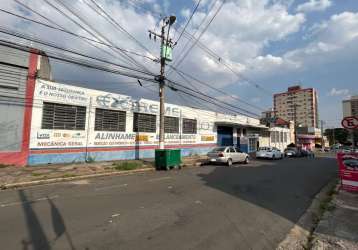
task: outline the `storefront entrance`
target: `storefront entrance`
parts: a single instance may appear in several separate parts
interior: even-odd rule
[[[217,144],[221,146],[232,146],[233,144],[233,128],[231,127],[222,126],[218,126],[217,129],[217,137],[218,139]]]

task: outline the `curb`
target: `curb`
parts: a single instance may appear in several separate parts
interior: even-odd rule
[[[156,171],[156,169],[154,168],[142,168],[144,169],[140,169],[124,171],[113,172],[83,175],[68,177],[63,177],[53,178],[41,180],[32,181],[24,182],[12,183],[8,184],[0,185],[0,191],[3,190],[15,188],[25,187],[39,185],[56,183],[77,180],[100,177],[113,176],[123,176],[130,175],[138,173],[143,173],[152,171]],[[196,164],[187,164],[189,165],[184,164],[183,168],[190,168],[199,167],[202,165],[200,164],[194,163]]]
[[[323,187],[321,189],[315,196],[311,204],[308,208],[293,227],[287,235],[284,240],[281,241],[275,250],[285,250],[289,249],[296,250],[303,250],[307,249],[307,245],[309,241],[309,238],[313,229],[315,225],[314,221],[317,216],[316,215],[321,203],[327,196],[327,192],[331,190],[333,186],[336,186],[336,179],[330,181]]]
[[[142,173],[151,171],[155,171],[155,168],[142,168],[144,169],[139,169],[126,171],[122,171],[105,173],[92,174],[88,175],[84,175],[69,177],[65,177],[53,178],[41,180],[32,181],[6,184],[0,186],[0,190],[23,187],[38,185],[47,184],[77,180],[90,178],[101,177],[109,176],[122,175],[129,175],[138,173]]]

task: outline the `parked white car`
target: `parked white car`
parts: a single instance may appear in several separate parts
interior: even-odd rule
[[[249,156],[247,153],[241,152],[239,148],[234,147],[230,146],[222,146],[224,147],[219,147],[215,148],[208,153],[207,152],[208,160],[209,162],[214,163],[224,163],[230,166],[234,163],[237,162],[241,162],[246,164],[249,163]]]
[[[274,147],[260,147],[256,153],[256,158],[276,159],[282,159],[284,155],[280,150]]]

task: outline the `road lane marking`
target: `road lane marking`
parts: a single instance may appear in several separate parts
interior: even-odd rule
[[[55,199],[59,197],[59,195],[53,195],[55,196],[45,197],[39,198],[34,200],[30,200],[25,202],[18,202],[6,203],[0,204],[0,207],[8,207],[12,206],[21,205],[27,203],[33,203],[38,202]]]
[[[121,184],[117,185],[107,186],[95,188],[95,191],[97,191],[109,189],[115,188],[124,187],[128,186],[128,184]]]
[[[166,177],[163,177],[151,179],[147,180],[150,182],[152,182],[164,180],[172,179],[172,177],[168,177],[170,176]]]

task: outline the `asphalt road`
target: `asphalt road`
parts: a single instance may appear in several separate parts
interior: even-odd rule
[[[336,160],[327,158],[315,159],[287,159],[276,161],[256,161],[246,165],[237,165],[231,168],[224,166],[208,166],[167,172],[163,171],[127,176],[119,176],[32,187],[22,190],[9,190],[0,192],[0,249],[154,249],[274,249],[285,236],[310,204],[315,194],[337,174]]]

